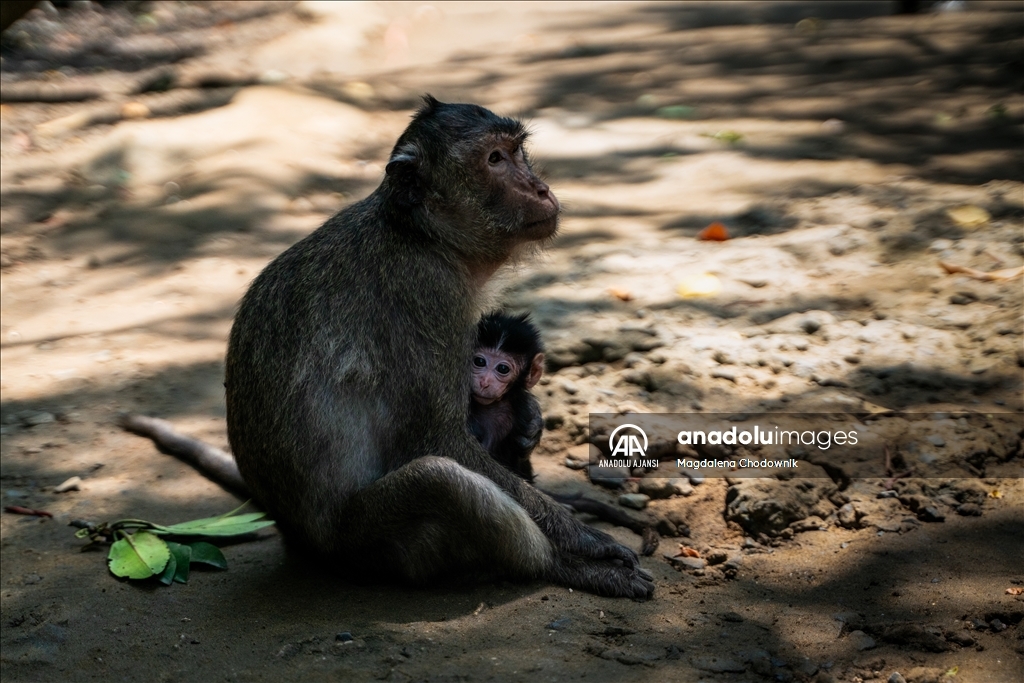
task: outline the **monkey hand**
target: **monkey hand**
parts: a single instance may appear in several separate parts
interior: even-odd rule
[[[529,423],[525,425],[521,433],[515,436],[516,443],[527,456],[534,450],[539,443],[543,432],[543,417],[538,413],[532,417]]]

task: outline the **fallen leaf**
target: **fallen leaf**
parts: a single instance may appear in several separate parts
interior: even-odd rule
[[[725,241],[730,239],[726,226],[717,221],[710,224],[697,235],[697,240],[708,241]]]
[[[662,118],[677,119],[685,119],[690,118],[695,114],[695,110],[692,106],[678,105],[660,107],[655,111],[656,115]]]
[[[149,107],[144,103],[136,101],[131,101],[123,104],[121,108],[121,115],[127,119],[136,119],[147,118],[151,114]]]
[[[622,289],[620,288],[612,287],[607,290],[614,297],[623,301],[630,301],[634,298],[632,294],[629,290]]]
[[[1002,490],[994,489],[987,494],[989,498],[997,499],[1001,499],[1003,496]]]
[[[714,274],[707,273],[691,276],[683,280],[677,287],[677,293],[680,297],[685,299],[707,297],[713,296],[719,293],[721,289],[721,285],[719,280]]]
[[[687,546],[680,544],[679,547],[679,552],[677,556],[700,558],[701,556],[697,550]]]
[[[952,208],[946,210],[946,214],[956,223],[962,227],[970,229],[978,228],[988,223],[991,218],[989,212],[982,208],[974,205],[964,205]]]
[[[958,273],[963,274],[973,279],[984,281],[1005,281],[1024,275],[1024,266],[988,272],[981,271],[967,267],[940,261],[939,264],[947,273],[952,274]]]
[[[1010,587],[1005,590],[1006,594],[1015,596],[1024,594],[1024,588],[1020,587]]]

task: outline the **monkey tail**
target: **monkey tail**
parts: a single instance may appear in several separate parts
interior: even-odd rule
[[[249,490],[241,476],[234,458],[224,451],[177,432],[169,422],[161,419],[132,414],[123,413],[118,418],[119,424],[128,431],[151,439],[161,452],[177,457],[231,493],[243,499],[252,498]]]

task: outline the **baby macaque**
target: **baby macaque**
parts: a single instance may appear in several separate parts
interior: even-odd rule
[[[534,475],[529,457],[541,438],[543,420],[539,402],[530,392],[543,374],[544,355],[539,333],[526,314],[515,315],[493,312],[483,316],[478,325],[477,341],[472,358],[472,383],[469,420],[470,431],[497,461],[526,480],[532,481]]]

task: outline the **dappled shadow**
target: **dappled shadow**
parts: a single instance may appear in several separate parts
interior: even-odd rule
[[[653,34],[642,40],[603,38],[601,20],[575,30],[589,38],[560,52],[529,55],[524,64],[553,59],[573,66],[551,70],[535,106],[587,110],[599,120],[663,114],[711,123],[717,119],[839,120],[828,132],[795,135],[784,142],[766,144],[748,134],[733,148],[751,156],[781,159],[868,159],[885,164],[909,164],[920,177],[942,181],[979,183],[998,178],[1019,178],[1024,170],[1024,155],[1004,153],[1023,146],[1019,112],[1010,113],[1006,107],[1021,90],[1024,61],[1014,46],[1022,32],[1020,8],[1005,7],[1007,22],[970,28],[971,39],[949,47],[941,33],[963,28],[947,18],[936,18],[936,33],[926,34],[897,16],[868,23],[828,23],[828,19],[877,17],[889,13],[884,3],[789,3],[751,8],[681,4],[640,7],[631,14],[637,26],[651,25]],[[733,27],[775,23],[752,38]],[[820,19],[798,31],[791,28],[800,18]],[[674,113],[667,105],[682,105],[681,113]],[[696,32],[694,27],[720,27]]]

